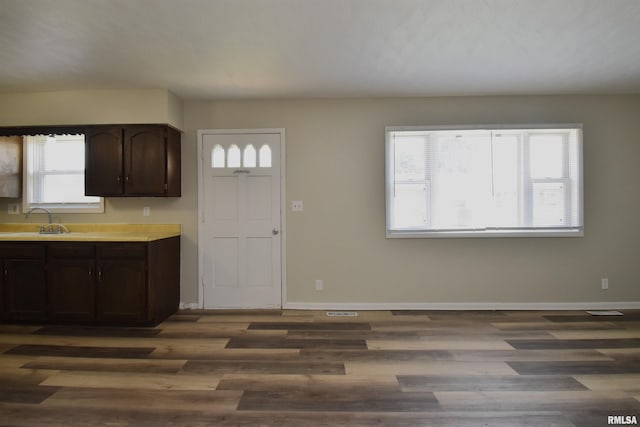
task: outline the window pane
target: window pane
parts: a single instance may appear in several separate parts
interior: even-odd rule
[[[395,181],[418,180],[425,180],[425,174],[426,150],[425,137],[409,137],[397,138],[395,142],[395,150],[394,154],[395,166]]]
[[[550,226],[561,226],[565,225],[565,186],[561,183],[537,183],[533,185],[533,226],[537,227]]]
[[[488,216],[491,200],[491,156],[490,137],[486,135],[469,135],[465,136],[447,135],[437,136],[436,153],[436,160],[432,166],[434,171],[432,203],[433,221],[431,225],[435,229],[470,228],[484,227],[489,220]]]
[[[519,214],[519,169],[518,165],[519,151],[519,145],[520,138],[516,135],[502,135],[493,137],[492,146],[492,163],[493,167],[492,188],[493,201],[491,206],[492,210],[488,217],[488,225],[492,227],[517,227],[520,221]]]
[[[55,137],[49,137],[44,145],[43,160],[44,166],[44,170],[48,172],[53,171],[77,171],[84,170],[84,137],[80,135],[66,136],[59,135]]]
[[[215,145],[212,151],[212,168],[224,168],[225,166],[225,152],[223,147],[219,145]]]
[[[531,135],[529,148],[530,152],[530,174],[533,179],[554,178],[560,178],[564,176],[563,166],[564,162],[564,155],[563,151],[564,147],[562,135]]]
[[[35,202],[44,203],[95,203],[99,202],[99,197],[84,196],[84,174],[75,174],[71,175],[50,175],[44,176],[43,185],[42,200]]]
[[[393,227],[398,229],[417,228],[423,228],[427,223],[427,213],[428,185],[422,184],[396,184],[394,194],[394,214]]]
[[[271,167],[272,165],[272,156],[271,149],[268,145],[264,144],[260,149],[259,153],[259,157],[260,167]]]
[[[240,167],[241,163],[241,154],[240,150],[238,146],[234,144],[230,146],[228,152],[227,167],[231,168],[234,167]]]
[[[256,151],[252,144],[250,144],[245,147],[244,152],[243,166],[248,168],[252,168],[256,167]]]

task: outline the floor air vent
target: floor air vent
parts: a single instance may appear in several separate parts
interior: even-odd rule
[[[330,311],[326,313],[327,316],[332,317],[354,317],[358,316],[358,313],[354,311]]]
[[[623,314],[624,313],[614,310],[605,310],[601,311],[587,311],[587,313],[593,316],[622,316]]]

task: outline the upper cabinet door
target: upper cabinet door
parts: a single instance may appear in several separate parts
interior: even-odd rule
[[[85,134],[85,194],[95,196],[134,196],[179,197],[181,193],[181,177],[180,132],[165,125],[122,125],[120,126],[89,126]]]
[[[124,182],[123,165],[123,152],[122,127],[99,127],[91,127],[85,134],[85,195],[97,196],[122,195]]]
[[[124,144],[125,194],[130,195],[164,195],[166,187],[166,167],[167,163],[165,131],[165,127],[149,126],[142,127],[124,127]]]

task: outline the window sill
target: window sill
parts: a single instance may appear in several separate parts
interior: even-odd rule
[[[518,238],[525,237],[584,237],[584,231],[581,227],[580,229],[541,229],[519,230],[492,229],[472,230],[453,230],[431,231],[405,230],[387,230],[386,237],[389,238],[505,238],[514,237]]]

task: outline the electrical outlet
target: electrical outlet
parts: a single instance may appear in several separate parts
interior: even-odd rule
[[[318,292],[319,291],[323,290],[323,281],[319,279],[315,280],[315,288]]]
[[[602,278],[601,281],[601,289],[605,290],[608,289],[609,289],[609,285],[608,278]]]
[[[16,215],[20,213],[19,206],[18,204],[8,204],[8,214]]]
[[[147,217],[150,216],[150,207],[143,207],[143,216]]]

